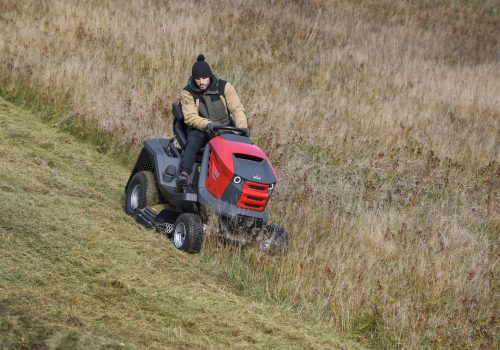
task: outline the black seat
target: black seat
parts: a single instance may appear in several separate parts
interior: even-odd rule
[[[180,102],[175,102],[172,108],[172,112],[174,117],[173,126],[173,131],[176,138],[178,142],[182,149],[184,149],[186,145],[187,141],[187,125],[185,124],[182,109]]]

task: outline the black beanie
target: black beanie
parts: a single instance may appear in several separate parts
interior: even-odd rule
[[[193,64],[192,71],[192,78],[206,77],[210,77],[210,79],[213,75],[213,74],[208,63],[206,61],[205,63],[205,58],[203,54],[201,54],[197,57],[197,61]]]

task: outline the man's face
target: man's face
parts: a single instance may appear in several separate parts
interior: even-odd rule
[[[195,82],[200,89],[201,91],[206,90],[210,83],[210,78],[208,77],[200,77],[198,78],[194,78]]]

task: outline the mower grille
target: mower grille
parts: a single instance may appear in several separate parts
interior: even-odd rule
[[[264,211],[266,207],[269,197],[268,186],[263,184],[255,183],[249,181],[244,184],[241,196],[237,204],[237,207],[256,211]]]

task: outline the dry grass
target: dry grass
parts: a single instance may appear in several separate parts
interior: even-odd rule
[[[242,294],[219,271],[218,267],[207,265],[202,256],[187,255],[176,249],[166,237],[139,227],[131,217],[125,216],[118,203],[123,201],[123,182],[130,170],[117,164],[111,156],[99,154],[92,145],[86,144],[41,122],[38,117],[0,99],[0,218],[0,343],[1,349],[198,349],[271,348],[324,349],[359,348],[354,342],[341,339],[328,324],[306,322],[295,314],[278,306],[254,300]]]
[[[498,344],[498,269],[500,126],[499,6],[494,2],[456,1],[424,2],[364,1],[348,2],[321,0],[312,2],[218,1],[151,2],[147,1],[114,2],[66,1],[20,2],[0,1],[0,61],[4,95],[18,96],[25,88],[36,91],[40,99],[71,102],[64,117],[71,124],[111,133],[114,147],[139,144],[145,138],[170,133],[170,104],[177,98],[198,52],[204,52],[215,71],[233,82],[242,97],[255,132],[255,141],[269,154],[281,177],[270,214],[286,225],[292,238],[289,254],[276,263],[250,251],[234,256],[209,245],[206,262],[218,265],[257,296],[285,302],[312,317],[328,317],[342,331],[354,330],[377,346],[432,347],[490,347]]]

